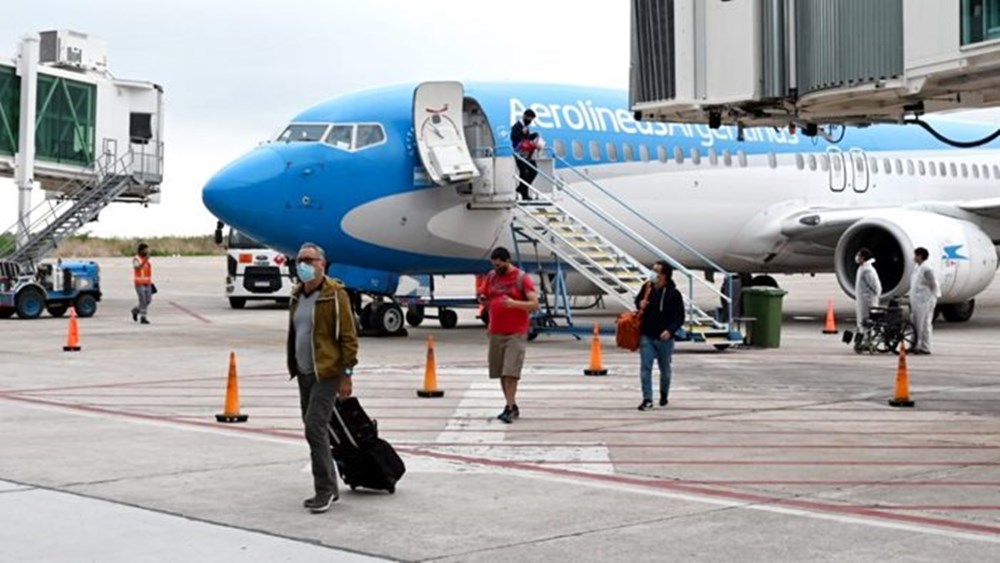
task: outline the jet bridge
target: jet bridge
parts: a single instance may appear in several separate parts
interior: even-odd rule
[[[0,232],[0,261],[23,273],[32,271],[36,263],[84,225],[96,219],[101,210],[113,202],[154,203],[159,201],[163,159],[162,89],[157,84],[115,78],[109,73],[106,46],[101,40],[74,31],[58,30],[24,37],[16,59],[0,58],[0,177],[13,177],[19,191],[18,221],[6,231]],[[33,206],[31,193],[40,187],[45,192],[45,200]]]
[[[995,107],[1000,103],[1000,0],[735,0],[631,0],[631,35],[630,104],[638,120],[755,126],[800,126],[806,134],[817,134],[819,125],[897,122],[934,111],[964,108]]]

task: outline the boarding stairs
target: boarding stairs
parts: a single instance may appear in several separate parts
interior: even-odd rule
[[[9,233],[0,240],[0,264],[6,269],[22,274],[34,272],[38,262],[55,250],[60,244],[88,223],[97,219],[100,212],[111,203],[122,198],[130,189],[145,183],[143,176],[132,172],[135,155],[131,150],[120,157],[113,153],[106,154],[94,162],[94,174],[84,180],[74,179],[69,181],[57,191],[60,195],[53,199],[46,199],[31,211],[29,224],[22,225],[20,220],[3,233]],[[27,233],[26,239],[18,241],[22,233]]]
[[[702,262],[705,270],[724,278],[734,276],[709,259],[655,224],[587,175],[556,155],[551,155],[563,174],[548,173],[540,167],[535,167],[539,174],[534,184],[546,186],[542,190],[528,185],[532,200],[519,200],[513,208],[512,225],[515,241],[529,241],[548,250],[560,261],[569,266],[627,309],[634,309],[636,299],[651,271],[646,265],[611,241],[609,237],[571,212],[567,203],[574,202],[598,218],[609,228],[619,233],[634,246],[670,264],[682,279],[678,286],[684,298],[686,311],[686,339],[712,343],[722,346],[743,340],[725,319],[732,319],[733,296],[724,293],[704,279],[702,274],[686,267],[644,237],[560,176],[574,176],[586,185],[603,194],[640,223],[648,225],[671,242]],[[706,311],[696,303],[696,287],[702,296],[708,296],[728,309],[720,318]],[[513,157],[533,166],[516,152]]]

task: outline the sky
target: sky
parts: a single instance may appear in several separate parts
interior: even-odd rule
[[[97,236],[209,235],[216,221],[201,204],[200,189],[215,171],[279,131],[294,114],[318,102],[345,93],[392,84],[430,80],[499,80],[590,85],[626,89],[628,84],[629,38],[629,1],[613,0],[589,3],[567,0],[156,0],[11,0],[18,9],[6,9],[0,21],[0,56],[15,57],[23,35],[56,29],[73,29],[107,41],[109,67],[114,76],[162,84],[165,92],[165,166],[160,205],[113,204],[83,230]],[[0,230],[16,222],[17,194],[12,180],[0,179]],[[33,202],[42,202],[42,192],[34,191]]]

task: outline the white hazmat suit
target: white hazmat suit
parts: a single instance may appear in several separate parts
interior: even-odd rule
[[[911,275],[910,284],[910,295],[911,319],[916,331],[916,343],[914,347],[917,352],[930,353],[930,341],[932,333],[932,323],[937,300],[940,296],[940,289],[935,272],[926,260],[925,261],[915,267]]]
[[[869,318],[870,308],[879,306],[879,301],[882,291],[880,280],[874,266],[875,259],[871,258],[860,265],[856,274],[855,297],[856,314],[858,330],[863,333],[864,329],[864,322]]]

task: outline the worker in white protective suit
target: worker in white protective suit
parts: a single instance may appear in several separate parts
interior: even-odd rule
[[[868,320],[871,308],[879,306],[879,301],[882,291],[880,280],[877,272],[874,267],[874,259],[871,251],[866,248],[860,248],[855,257],[855,261],[859,266],[856,276],[855,292],[857,325],[859,333],[865,334],[864,323]]]
[[[910,285],[910,296],[911,320],[916,330],[916,343],[908,352],[914,354],[931,354],[930,345],[932,330],[932,324],[936,305],[941,293],[935,272],[928,262],[929,254],[926,248],[920,247],[914,250],[914,259],[916,266],[911,274]]]

